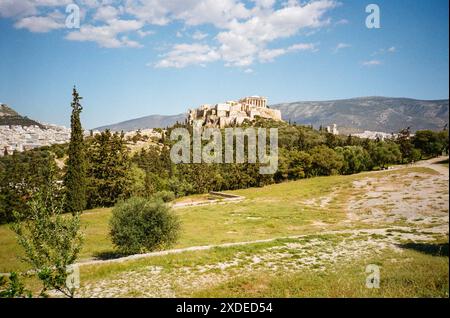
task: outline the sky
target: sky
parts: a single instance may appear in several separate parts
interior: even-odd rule
[[[266,96],[271,104],[296,101],[337,99],[368,96],[407,97],[421,99],[449,99],[449,0],[312,0],[96,0],[0,0],[0,102],[8,104],[21,114],[40,121],[69,126],[71,91],[74,84],[83,98],[82,124],[87,129],[153,114],[178,114],[206,103],[211,104],[252,95]],[[379,28],[367,28],[366,20],[374,11],[366,12],[367,5],[374,3],[379,7]],[[76,22],[79,11],[79,28]]]

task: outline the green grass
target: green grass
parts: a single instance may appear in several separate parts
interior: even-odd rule
[[[227,192],[247,197],[243,202],[206,206],[179,208],[174,211],[181,217],[182,230],[179,242],[174,247],[183,247],[255,240],[311,233],[317,232],[318,228],[313,226],[313,222],[321,222],[327,224],[331,230],[343,226],[338,223],[345,219],[344,205],[348,196],[357,194],[352,187],[352,181],[367,177],[381,177],[392,174],[401,175],[413,172],[431,174],[437,174],[434,170],[426,168],[407,168],[402,170],[390,171],[385,171],[374,174],[363,173],[349,176],[340,176],[320,177],[272,185],[261,188],[252,188]],[[85,235],[84,246],[79,259],[93,258],[103,255],[110,255],[114,253],[114,248],[109,237],[108,221],[111,215],[111,209],[105,208],[85,211],[82,217],[82,228]],[[6,272],[27,269],[17,257],[21,252],[13,234],[7,225],[1,225],[0,230],[0,272]],[[328,195],[333,192],[339,194],[325,207],[303,203],[308,200]],[[195,198],[204,197],[198,194]]]
[[[247,200],[237,203],[228,203],[220,206],[214,205],[206,206],[181,208],[174,210],[181,218],[182,228],[180,240],[174,247],[183,247],[262,239],[283,236],[306,233],[313,230],[309,225],[314,221],[320,221],[332,224],[344,218],[345,214],[335,207],[330,206],[325,209],[306,206],[301,202],[311,198],[325,195],[337,186],[348,187],[352,177],[339,176],[308,179],[273,185],[262,188],[255,188],[228,192],[246,196]],[[102,254],[106,255],[115,252],[108,234],[108,222],[111,215],[111,209],[104,208],[85,211],[82,216],[82,228],[85,235],[84,245],[80,257],[82,259],[95,257]],[[6,225],[1,225],[0,230],[1,243],[0,248],[0,272],[6,272],[17,269],[24,269],[15,255],[21,252],[15,241],[14,235]]]
[[[437,174],[433,169],[415,167],[392,171],[384,171],[371,174],[365,173],[349,176],[320,177],[273,185],[261,188],[246,189],[227,192],[247,197],[243,202],[219,205],[179,208],[174,210],[181,218],[182,230],[179,242],[173,247],[183,247],[247,241],[305,234],[309,236],[298,239],[279,239],[270,242],[166,255],[124,262],[81,266],[81,286],[88,284],[95,285],[100,282],[124,277],[131,272],[145,272],[149,266],[160,266],[170,280],[176,280],[179,270],[196,268],[233,260],[237,257],[252,257],[278,246],[279,253],[288,251],[283,245],[288,243],[305,244],[312,240],[318,240],[332,247],[350,238],[350,234],[330,235],[318,235],[320,229],[315,223],[327,224],[327,230],[364,227],[379,227],[380,224],[347,224],[340,222],[346,219],[345,207],[350,196],[361,197],[364,191],[353,188],[352,182],[366,177],[377,178],[393,175],[395,182],[401,182],[400,176],[412,173]],[[388,249],[353,261],[341,258],[337,263],[313,264],[308,269],[287,273],[281,269],[269,271],[267,267],[261,266],[250,272],[241,272],[246,265],[241,263],[230,269],[231,276],[205,289],[190,289],[174,283],[173,287],[178,296],[193,297],[448,297],[448,238],[436,237],[447,247],[444,256],[437,252],[433,244],[403,244],[402,254]],[[85,259],[115,253],[108,235],[108,223],[112,209],[105,208],[86,211],[81,217],[85,241],[80,258]],[[16,257],[21,253],[14,236],[6,224],[0,227],[0,272],[27,269]],[[365,267],[369,264],[381,265],[381,289],[367,289],[365,285]],[[359,240],[383,240],[394,232],[401,233],[401,229],[388,231],[387,236],[366,233],[351,239],[353,243]],[[335,197],[324,207],[320,207],[320,198],[333,193]],[[314,256],[321,249],[313,246],[306,251],[309,256]],[[204,199],[208,195],[196,195],[182,200],[193,200]],[[34,279],[30,279],[31,288],[36,291],[39,283]],[[292,259],[304,257],[300,250],[293,252]],[[129,296],[140,296],[139,290],[131,290]],[[220,269],[207,270],[220,275]],[[316,271],[322,266],[326,266],[325,271]],[[413,228],[406,233],[415,233]],[[313,199],[315,203],[304,203]]]
[[[98,286],[102,282],[119,278],[125,279],[132,273],[144,273],[150,267],[161,267],[165,278],[158,282],[165,284],[169,283],[179,297],[448,297],[449,288],[448,267],[448,243],[445,238],[433,243],[414,244],[410,243],[400,245],[401,251],[386,249],[352,261],[347,259],[338,259],[336,263],[326,263],[323,271],[318,270],[323,265],[313,264],[307,269],[287,273],[282,269],[268,271],[266,266],[250,271],[244,271],[245,262],[226,269],[231,275],[226,279],[202,289],[196,289],[179,283],[185,279],[178,276],[186,270],[199,277],[213,273],[221,275],[222,271],[214,269],[196,273],[195,268],[204,267],[222,262],[229,262],[238,256],[242,259],[246,257],[269,251],[274,247],[278,247],[277,252],[287,252],[286,243],[306,244],[312,240],[320,240],[333,247],[347,238],[348,234],[339,235],[312,235],[298,239],[283,239],[270,242],[200,251],[187,252],[124,262],[81,267],[81,279],[82,285]],[[368,289],[365,285],[367,275],[364,270],[368,264],[377,264],[380,268],[381,284],[379,289]],[[310,248],[306,254],[311,256],[317,253],[316,248]],[[368,238],[364,235],[356,238],[364,241]],[[136,296],[142,296],[139,290],[134,290]],[[298,258],[303,258],[294,254],[290,260]],[[155,287],[147,286],[150,290]]]
[[[213,287],[182,296],[193,297],[313,297],[410,297],[449,297],[448,256],[432,256],[423,254],[419,252],[406,250],[400,255],[393,252],[387,252],[380,256],[362,260],[351,264],[342,264],[323,272],[304,271],[289,275],[270,272],[261,272],[246,276],[240,276]],[[368,264],[375,264],[380,266],[380,288],[370,289],[366,287],[366,276],[365,269]]]

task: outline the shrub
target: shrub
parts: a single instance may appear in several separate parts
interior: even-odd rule
[[[152,195],[151,198],[152,200],[157,201],[159,200],[165,202],[169,202],[174,200],[175,198],[175,194],[171,191],[159,191]]]
[[[145,252],[169,246],[175,242],[178,236],[179,230],[179,221],[176,215],[171,212],[166,204],[159,200],[152,201],[142,198],[134,197],[119,203],[113,208],[110,224],[110,233],[113,243],[117,248],[119,252],[126,254],[132,254]]]

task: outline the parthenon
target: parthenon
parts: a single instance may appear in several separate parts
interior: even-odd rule
[[[251,96],[249,97],[245,97],[237,101],[228,101],[224,103],[220,103],[213,105],[205,104],[196,109],[189,110],[188,117],[188,121],[190,125],[197,127],[205,126],[210,127],[218,127],[222,128],[233,125],[241,125],[245,120],[252,121],[257,117],[266,118],[281,121],[281,114],[279,110],[271,109],[267,107],[267,98],[259,96]]]

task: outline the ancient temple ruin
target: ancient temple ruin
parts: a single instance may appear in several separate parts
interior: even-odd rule
[[[213,105],[205,104],[196,109],[189,109],[188,116],[188,120],[189,124],[195,127],[200,127],[204,126],[209,127],[217,127],[222,128],[235,125],[237,126],[242,124],[245,120],[252,121],[257,117],[271,119],[281,121],[281,114],[279,110],[271,109],[267,107],[267,98],[258,96],[251,96],[249,97],[245,97],[237,101],[228,101],[224,103],[220,103]]]

